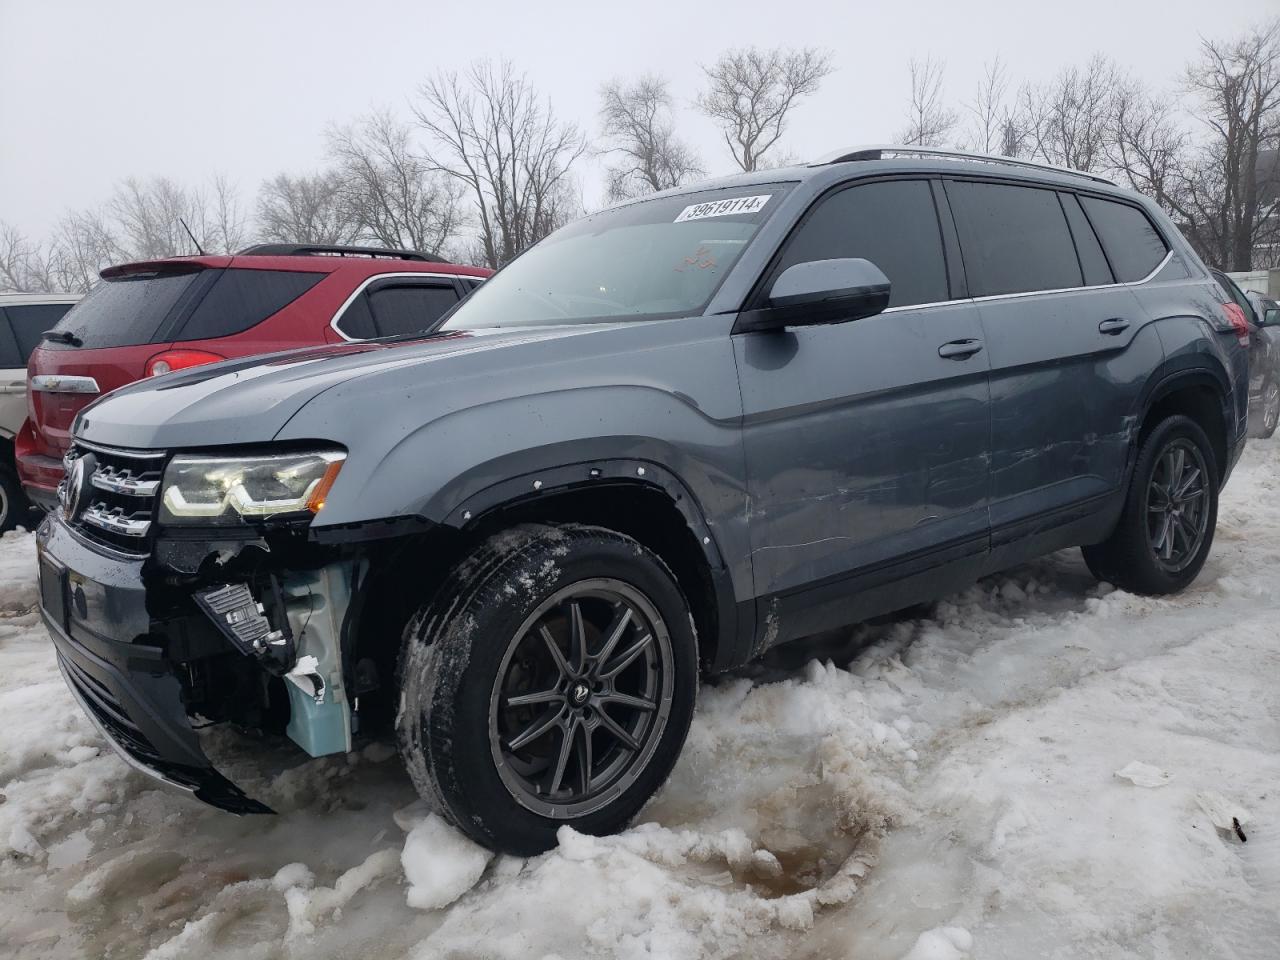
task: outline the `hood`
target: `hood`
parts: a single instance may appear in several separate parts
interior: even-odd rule
[[[96,444],[143,449],[166,449],[260,443],[272,440],[303,406],[334,386],[402,371],[424,381],[444,371],[434,365],[465,355],[490,353],[520,345],[564,338],[589,330],[583,325],[572,327],[536,327],[468,332],[450,332],[408,341],[355,343],[303,349],[210,364],[135,383],[108,394],[81,412],[73,434]]]

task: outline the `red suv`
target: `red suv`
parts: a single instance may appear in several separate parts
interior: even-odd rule
[[[28,360],[28,417],[15,440],[15,458],[23,486],[31,500],[49,509],[54,502],[75,415],[100,395],[142,378],[200,364],[298,347],[410,334],[427,328],[492,272],[483,268],[456,265],[416,252],[345,246],[257,245],[232,256],[195,256],[126,264],[102,270],[102,281],[45,336]]]

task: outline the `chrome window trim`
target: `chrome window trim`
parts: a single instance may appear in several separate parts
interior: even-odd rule
[[[451,281],[459,278],[472,279],[478,279],[465,274],[436,273],[421,271],[413,272],[394,272],[377,274],[363,280],[341,305],[330,320],[329,327],[346,342],[359,343],[367,342],[369,340],[349,337],[338,325],[340,319],[357,297],[362,294],[367,287],[374,282],[386,279],[407,278],[444,279]]]
[[[80,394],[97,394],[101,392],[98,383],[92,376],[75,376],[51,374],[38,374],[30,377],[29,383],[30,389],[41,392]]]
[[[886,308],[882,313],[890,313],[967,303],[979,303],[1036,296],[1102,290],[1143,285],[1154,279],[1172,259],[1174,251],[1170,248],[1165,256],[1148,275],[1138,280],[1086,286],[1027,291],[956,299],[926,303],[905,305]]]

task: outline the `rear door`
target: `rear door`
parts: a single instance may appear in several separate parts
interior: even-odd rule
[[[1132,290],[1118,283],[1095,232],[1074,194],[1040,186],[1008,182],[952,179],[945,185],[961,244],[970,290],[979,309],[991,367],[992,459],[991,509],[993,560],[999,562],[1002,546],[1097,513],[1121,484],[1136,424],[1134,414],[1143,384],[1164,357],[1160,341]]]
[[[952,575],[959,581],[971,576],[987,553],[989,430],[987,363],[977,309],[964,300],[953,243],[940,220],[934,186],[929,179],[908,178],[856,183],[820,198],[793,231],[764,285],[794,263],[857,256],[877,264],[892,282],[890,308],[882,314],[849,322],[733,336],[742,392],[753,568],[766,634],[760,642],[778,642],[916,601],[908,581]]]

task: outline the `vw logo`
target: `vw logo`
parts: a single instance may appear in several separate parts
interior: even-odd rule
[[[85,500],[93,473],[96,468],[96,461],[92,454],[87,454],[75,460],[66,481],[65,497],[62,506],[64,518],[69,522],[74,522]]]

